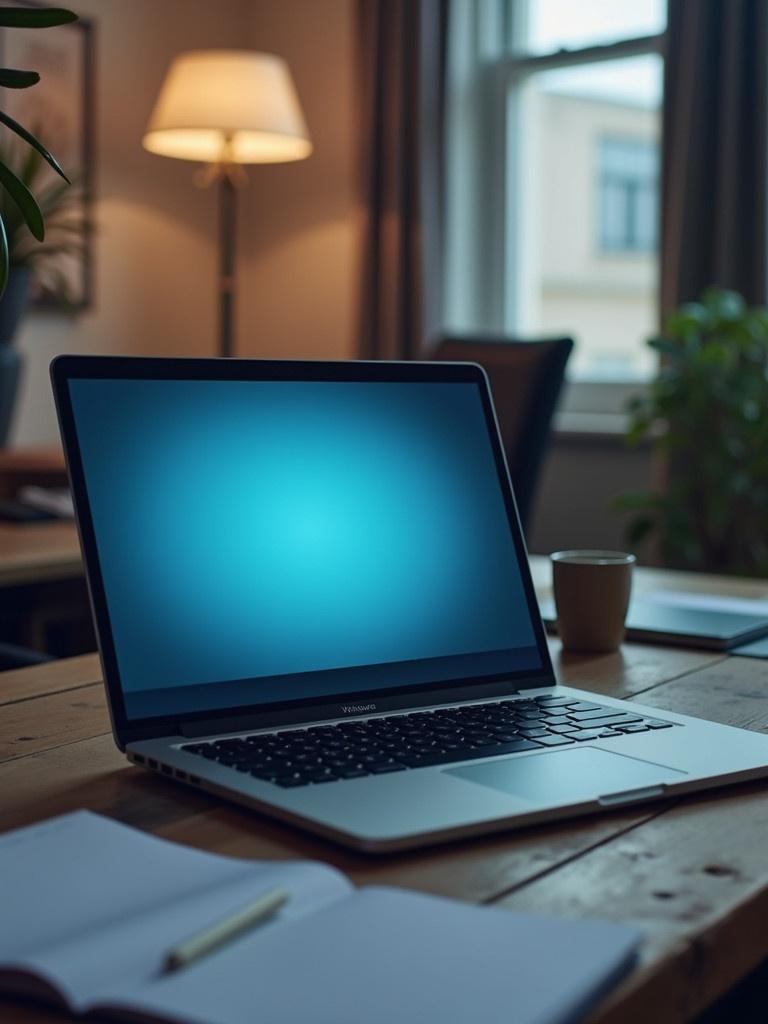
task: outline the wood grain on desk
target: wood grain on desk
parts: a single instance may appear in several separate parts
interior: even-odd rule
[[[314,858],[333,863],[359,883],[392,884],[512,909],[570,916],[593,916],[634,921],[646,936],[640,965],[591,1018],[604,1024],[663,1024],[687,1020],[704,1009],[768,956],[768,784],[749,784],[681,799],[379,859],[359,855],[128,765],[111,740],[97,656],[88,656],[0,675],[0,831],[84,806],[171,839],[213,851],[251,858]],[[591,690],[762,731],[768,730],[768,667],[764,662],[710,653],[632,644],[606,656],[565,656],[553,641],[553,657],[560,680]],[[1,1020],[38,1023],[62,1018],[44,1008],[0,1000]],[[716,586],[746,595],[763,596],[766,584],[683,578],[686,588]]]

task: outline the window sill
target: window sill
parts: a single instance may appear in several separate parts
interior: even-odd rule
[[[553,426],[554,433],[558,436],[594,436],[602,438],[622,438],[626,430],[628,419],[626,415],[622,413],[575,412],[562,410],[555,415]]]
[[[626,444],[624,436],[628,423],[628,418],[625,414],[605,413],[578,413],[561,411],[555,415],[553,426],[553,438],[556,444],[603,446],[623,449],[628,453],[649,450],[652,442],[647,438],[630,447]]]

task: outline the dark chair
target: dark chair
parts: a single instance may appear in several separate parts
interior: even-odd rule
[[[574,344],[571,337],[531,341],[512,340],[501,337],[480,336],[472,337],[445,336],[438,343],[432,358],[448,361],[472,361],[483,366],[489,377],[502,440],[509,466],[523,530],[527,527],[539,474],[548,443],[553,415],[563,383],[565,368]]]

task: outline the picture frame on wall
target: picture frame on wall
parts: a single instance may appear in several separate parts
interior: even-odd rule
[[[95,121],[94,98],[94,23],[90,20],[81,18],[76,22],[42,30],[0,28],[0,66],[35,71],[40,74],[40,82],[26,90],[4,89],[2,97],[3,110],[34,134],[56,158],[73,183],[72,220],[83,224],[76,252],[62,252],[52,256],[56,277],[63,282],[68,297],[65,308],[74,312],[88,309],[93,303],[93,273],[92,210],[94,190]],[[45,277],[33,289],[31,304],[40,309],[62,308],[61,296],[46,288]],[[46,167],[35,193],[55,183],[58,176]],[[5,6],[36,7],[49,5],[23,0],[2,0]],[[2,129],[5,141],[13,137],[8,130]]]

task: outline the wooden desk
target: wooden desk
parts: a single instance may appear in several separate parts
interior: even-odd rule
[[[82,576],[83,572],[76,529],[72,522],[55,522],[20,524],[0,522],[0,587],[26,583],[45,583]],[[63,454],[60,448],[21,449],[0,450],[0,499],[15,498],[19,487],[29,484],[52,487],[66,487],[67,479]]]
[[[18,488],[30,484],[54,488],[67,486],[67,476],[63,452],[60,447],[48,447],[29,449],[0,449],[0,498],[15,498]]]
[[[97,658],[90,655],[0,676],[0,831],[84,806],[162,836],[202,848],[247,858],[317,858],[335,864],[358,882],[392,884],[507,908],[568,916],[594,916],[635,922],[646,935],[640,965],[591,1018],[601,1024],[663,1024],[688,1020],[717,999],[768,956],[768,783],[750,784],[693,797],[406,854],[376,859],[357,855],[128,765],[112,744]],[[560,679],[594,691],[757,730],[768,729],[768,665],[757,660],[628,644],[619,653],[597,657],[562,656],[556,641],[551,647]],[[640,589],[654,588],[662,581],[678,586],[715,587],[748,596],[765,596],[766,584],[640,572]],[[61,1015],[41,1007],[0,1000],[0,1020],[33,1023],[61,1020]],[[547,569],[536,561],[535,573],[546,586]]]
[[[24,524],[0,523],[0,638],[4,641],[60,655],[70,655],[93,649],[94,641],[77,532],[72,522],[47,522]]]
[[[84,573],[75,523],[63,521],[25,524],[0,523],[0,587],[31,583],[46,583],[59,580],[81,577]]]

